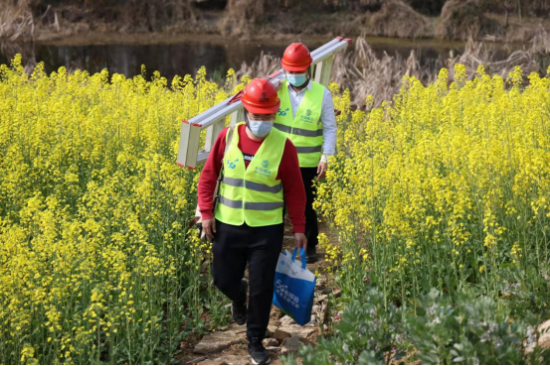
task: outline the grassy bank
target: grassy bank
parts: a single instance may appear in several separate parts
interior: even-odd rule
[[[123,0],[110,5],[100,1],[61,1],[36,0],[32,1],[9,1],[0,5],[0,40],[31,40],[48,41],[93,33],[101,34],[124,33],[131,34],[162,33],[175,35],[188,34],[209,34],[245,40],[277,39],[284,40],[294,38],[298,35],[305,36],[321,35],[374,36],[408,38],[436,38],[465,41],[469,39],[514,42],[525,42],[530,40],[543,28],[550,29],[547,6],[542,3],[532,0],[532,4],[506,8],[491,0],[480,1],[470,0],[465,1],[449,0],[429,9],[420,2],[399,0],[331,2],[291,1],[270,2],[242,0],[219,1],[211,0],[195,2],[189,0],[148,2],[140,0]]]

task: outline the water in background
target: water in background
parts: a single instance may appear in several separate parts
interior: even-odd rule
[[[11,57],[18,52],[23,53],[23,62],[26,63],[26,58],[34,58],[37,62],[44,61],[47,73],[53,72],[63,65],[70,71],[81,69],[94,73],[106,68],[112,73],[120,73],[129,77],[139,74],[142,64],[146,66],[149,75],[154,71],[158,71],[170,81],[176,75],[195,74],[201,66],[205,66],[209,77],[221,80],[229,68],[239,69],[243,62],[250,64],[256,60],[261,53],[281,56],[287,44],[234,43],[230,45],[221,43],[202,43],[194,41],[193,42],[166,44],[137,44],[69,46],[61,46],[41,44],[9,46],[5,44],[0,53],[0,64],[9,63]],[[373,39],[368,41],[379,56],[385,52],[391,55],[407,58],[414,49],[422,65],[434,65],[438,57],[448,57],[449,52],[460,53],[464,46],[460,44],[427,45],[408,41],[402,42],[390,39]],[[331,40],[328,38],[324,41],[304,42],[312,50]]]

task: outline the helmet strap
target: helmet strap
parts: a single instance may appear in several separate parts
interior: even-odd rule
[[[311,71],[312,67],[310,65],[310,68],[306,69],[306,76],[307,74],[306,80],[304,84],[299,86],[292,86],[292,88],[301,90],[307,86],[311,79]],[[286,71],[285,72],[286,74]]]
[[[309,73],[308,74],[308,75],[306,79],[306,82],[302,85],[296,88],[301,89],[302,89],[306,87],[310,81],[311,79],[311,77]]]
[[[244,119],[246,127],[249,127],[249,123],[248,112],[245,108],[244,111]]]

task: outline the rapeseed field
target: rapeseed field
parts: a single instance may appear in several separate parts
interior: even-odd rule
[[[40,64],[30,76],[25,73],[18,56],[11,66],[1,65],[0,71],[0,359],[3,364],[50,363],[133,363],[166,362],[166,356],[176,349],[183,333],[199,332],[211,322],[220,321],[225,314],[217,302],[220,298],[201,274],[201,264],[210,254],[209,248],[189,235],[186,223],[194,216],[198,171],[183,169],[175,164],[181,121],[207,109],[228,96],[224,89],[205,79],[205,69],[195,77],[175,78],[167,89],[167,80],[155,72],[149,82],[142,74],[131,79],[105,71],[92,76],[81,70],[69,75],[65,68],[46,76]],[[209,320],[202,313],[208,309]]]
[[[339,246],[320,234],[331,281],[342,289],[341,299],[332,299],[331,320],[327,328],[330,337],[300,351],[304,363],[389,363],[405,357],[418,358],[425,363],[538,363],[549,359],[537,349],[528,353],[523,339],[536,339],[535,326],[550,315],[550,79],[533,73],[526,78],[519,67],[506,78],[488,76],[481,66],[473,78],[458,64],[451,84],[448,70],[442,69],[436,82],[426,87],[414,78],[405,78],[400,92],[380,107],[374,107],[369,96],[366,110],[352,110],[349,92],[332,85],[336,109],[340,109],[337,154],[331,158],[327,179],[320,183],[316,206],[338,236]],[[176,78],[170,83],[157,73],[129,78],[106,71],[93,75],[81,70],[69,75],[64,67],[48,76],[40,63],[31,75],[26,74],[17,56],[10,66],[0,65],[0,361],[9,364],[169,363],[182,338],[223,324],[227,316],[224,304],[203,267],[210,257],[210,246],[198,240],[186,224],[194,214],[199,171],[183,169],[175,164],[181,120],[191,118],[242,89],[249,79],[237,83],[231,70],[224,86],[206,80],[204,68],[194,77]]]
[[[446,364],[453,363],[480,364],[548,363],[550,356],[535,346],[545,330],[536,326],[550,318],[550,80],[535,73],[526,76],[518,66],[507,78],[488,75],[481,66],[475,75],[468,76],[463,65],[456,65],[452,84],[447,69],[442,69],[435,83],[424,87],[416,78],[405,77],[399,93],[379,107],[373,108],[371,96],[367,98],[367,111],[349,109],[349,92],[335,98],[336,108],[343,110],[339,118],[338,154],[332,158],[326,181],[319,185],[317,207],[337,232],[340,243],[337,247],[323,235],[320,242],[326,249],[330,272],[342,291],[342,298],[337,304],[333,337],[321,342],[315,351],[307,347],[301,353],[305,363],[374,364],[396,362],[406,356],[405,362],[417,359],[426,364]],[[332,85],[333,92],[337,95],[338,85]]]

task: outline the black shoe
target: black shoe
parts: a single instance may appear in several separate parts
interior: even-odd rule
[[[306,261],[308,264],[315,263],[318,259],[316,251],[316,246],[312,246],[310,247],[308,246],[306,250],[306,255],[307,261]]]
[[[250,341],[248,347],[248,351],[254,365],[263,365],[267,364],[271,361],[269,355],[269,354],[260,341]]]
[[[241,325],[245,324],[247,319],[246,293],[247,291],[247,284],[245,280],[242,280],[241,285],[241,290],[244,294],[244,301],[233,301],[231,309],[233,318],[236,324]]]

